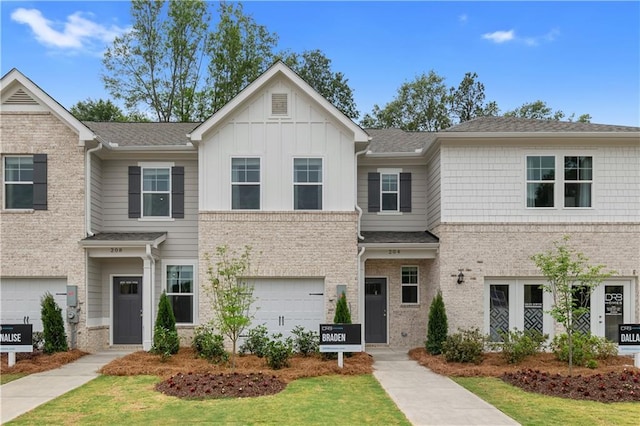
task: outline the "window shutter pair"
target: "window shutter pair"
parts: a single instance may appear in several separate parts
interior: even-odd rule
[[[129,166],[128,176],[129,174],[128,203],[128,218],[141,218],[141,167],[137,166]],[[172,218],[184,218],[184,166],[171,167],[172,185],[171,193],[172,213]]]
[[[368,175],[368,212],[379,212],[381,208],[380,205],[380,173],[370,172]],[[399,194],[400,212],[411,212],[411,173],[400,173],[400,183]]]

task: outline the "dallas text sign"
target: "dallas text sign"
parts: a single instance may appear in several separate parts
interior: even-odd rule
[[[619,332],[618,337],[618,343],[620,351],[631,352],[640,352],[640,324],[619,324],[618,327]]]
[[[320,352],[358,352],[362,351],[362,337],[360,324],[320,324]]]
[[[5,324],[0,326],[1,327],[0,338],[0,352],[33,352],[32,337],[32,324]]]

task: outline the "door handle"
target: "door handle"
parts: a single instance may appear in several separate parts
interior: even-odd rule
[[[140,317],[143,317],[143,311],[141,308],[140,313]]]

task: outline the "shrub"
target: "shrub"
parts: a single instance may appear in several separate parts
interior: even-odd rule
[[[347,302],[345,293],[343,292],[339,298],[336,307],[336,311],[334,317],[334,323],[339,324],[351,324],[352,322],[350,313]]]
[[[164,361],[179,350],[179,338],[175,323],[175,317],[169,299],[164,291],[160,297],[154,330],[153,345],[150,352],[161,355]]]
[[[37,331],[32,333],[32,343],[35,351],[36,350],[42,350],[44,345],[44,333],[39,331]]]
[[[271,340],[267,344],[265,356],[267,364],[269,367],[275,370],[290,366],[289,365],[289,359],[293,353],[293,346],[290,338],[282,340],[282,334],[278,333],[273,335]]]
[[[605,338],[578,332],[574,332],[572,337],[573,343],[573,361],[574,365],[587,366],[590,361],[600,359],[606,359],[617,355],[616,345]],[[551,349],[554,353],[557,359],[565,362],[569,362],[569,355],[568,338],[566,334],[555,336],[551,344]]]
[[[528,330],[522,331],[516,329],[499,333],[503,341],[499,343],[495,343],[492,347],[500,349],[503,356],[509,363],[514,364],[522,362],[528,356],[533,355],[541,351],[548,336],[535,330]]]
[[[247,353],[251,353],[261,358],[265,356],[267,345],[269,342],[268,332],[266,326],[261,325],[249,330],[247,337],[243,344],[240,347],[240,353],[244,354]]]
[[[215,333],[214,327],[210,324],[204,324],[195,328],[192,346],[200,358],[204,358],[213,363],[218,364],[224,363],[229,360],[229,356],[224,347],[224,339],[222,335]]]
[[[439,355],[442,351],[442,346],[447,337],[448,331],[448,324],[446,312],[441,292],[439,290],[430,307],[429,313],[427,335],[427,339],[425,343],[425,347],[427,352],[433,355]]]
[[[297,326],[290,332],[295,336],[293,340],[293,344],[295,352],[302,354],[304,356],[308,356],[317,353],[319,350],[319,336],[317,332],[311,331],[306,331],[302,326]]]
[[[48,354],[67,351],[68,347],[61,310],[58,306],[51,294],[46,292],[41,301],[41,317],[44,331],[43,332],[44,342],[43,351]]]
[[[447,362],[458,362],[479,364],[482,360],[485,339],[477,327],[473,329],[463,330],[459,329],[458,332],[448,336],[442,346],[442,352]]]

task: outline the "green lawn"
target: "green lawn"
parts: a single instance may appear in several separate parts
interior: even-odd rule
[[[0,385],[16,380],[27,375],[26,373],[12,373],[10,374],[1,374],[0,377]]]
[[[193,401],[167,396],[152,390],[159,378],[150,376],[117,377],[102,376],[16,419],[12,424],[175,424],[204,422],[222,424],[245,424],[312,425],[365,424],[410,425],[406,418],[389,398],[372,375],[356,376],[328,376],[296,380],[288,385],[284,391],[275,395],[257,398]]]
[[[573,425],[638,425],[640,421],[640,403],[614,403],[608,404],[591,401],[583,401],[552,397],[526,392],[516,387],[510,385],[497,378],[475,378],[451,378],[458,383],[496,407],[523,425],[542,425],[547,426],[560,425],[564,426]]]

